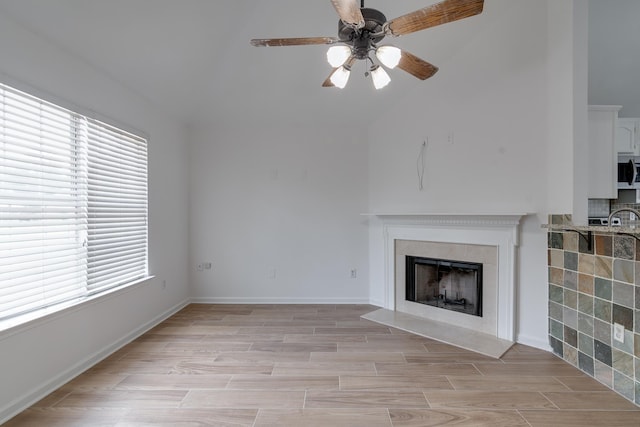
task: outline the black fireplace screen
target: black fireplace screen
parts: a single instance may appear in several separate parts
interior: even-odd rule
[[[406,300],[476,316],[482,316],[482,264],[449,260],[427,258],[411,256],[406,256]]]

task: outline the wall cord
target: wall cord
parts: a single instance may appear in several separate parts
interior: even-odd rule
[[[428,140],[425,140],[421,145],[419,154],[417,160],[417,165],[418,185],[419,191],[423,191],[424,187],[425,161],[426,163],[426,153],[428,146]]]

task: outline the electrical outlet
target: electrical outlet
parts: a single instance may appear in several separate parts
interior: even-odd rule
[[[350,273],[350,277],[353,279],[357,278],[357,269],[351,269]]]
[[[202,271],[204,270],[204,266],[203,263],[198,263],[196,267],[197,267],[197,271]]]
[[[625,331],[625,329],[623,325],[616,323],[614,323],[614,340],[618,341],[619,342],[624,343]]]
[[[203,263],[203,266],[205,270],[210,270],[212,267],[212,263],[210,262],[207,262]]]

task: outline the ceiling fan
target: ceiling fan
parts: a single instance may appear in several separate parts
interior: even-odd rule
[[[309,45],[334,45],[327,51],[327,61],[334,67],[330,75],[323,83],[323,87],[335,87],[344,88],[348,81],[352,67],[357,60],[367,61],[371,64],[365,76],[371,75],[375,89],[381,89],[391,81],[387,72],[371,58],[372,51],[381,64],[390,69],[397,67],[423,81],[432,76],[438,71],[437,67],[404,50],[389,45],[377,46],[385,36],[400,36],[480,14],[483,9],[484,0],[446,0],[393,19],[389,20],[378,10],[364,7],[364,0],[358,5],[358,0],[330,0],[340,18],[338,25],[338,37],[319,37],[252,39],[251,44],[259,47]]]

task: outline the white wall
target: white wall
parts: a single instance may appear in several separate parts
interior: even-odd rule
[[[188,191],[186,143],[183,129],[138,96],[97,71],[87,64],[0,15],[0,81],[71,106],[79,106],[82,112],[94,114],[115,124],[120,124],[145,132],[149,138],[150,271],[156,278],[123,293],[116,294],[13,331],[0,333],[0,422],[67,380],[150,326],[188,299],[187,249]],[[166,290],[161,286],[166,279]]]
[[[386,114],[384,123],[370,130],[369,212],[405,213],[492,212],[499,213],[522,212],[534,213],[523,220],[519,255],[517,340],[521,342],[547,349],[547,298],[546,231],[541,228],[548,212],[563,213],[572,208],[573,184],[571,162],[573,151],[572,21],[571,0],[564,0],[565,8],[551,21],[549,5],[558,2],[533,2],[526,0],[495,0],[486,2],[485,10],[495,17],[446,64],[433,79],[417,86],[414,94]],[[379,304],[383,301],[384,280],[381,224],[373,219],[370,235],[371,300]],[[420,145],[426,138],[428,142],[424,190],[419,191],[416,163]],[[551,26],[554,34],[568,32],[568,42],[557,46],[546,36]],[[566,90],[555,91],[558,80],[549,70],[562,74],[562,83],[570,85]],[[563,162],[550,162],[554,149],[566,156]],[[561,179],[569,177],[569,182],[548,182],[547,176],[551,173]],[[567,108],[552,110],[557,114],[550,118],[549,107],[559,104]]]
[[[640,55],[638,55],[638,41],[640,37],[640,27],[637,20],[640,15],[640,3],[636,0],[589,0],[589,56],[588,60],[589,74],[589,103],[596,105],[623,105],[619,117],[640,117],[640,86],[638,82],[638,75],[640,71]]]
[[[364,219],[359,215],[367,210],[367,145],[360,129],[333,128],[329,126],[311,128],[288,123],[271,127],[218,128],[204,127],[193,129],[190,139],[191,173],[190,261],[192,293],[196,300],[215,302],[272,302],[315,303],[368,302],[367,229]],[[195,270],[196,263],[210,261],[213,269],[199,272]],[[350,278],[350,269],[357,269],[357,278]]]

